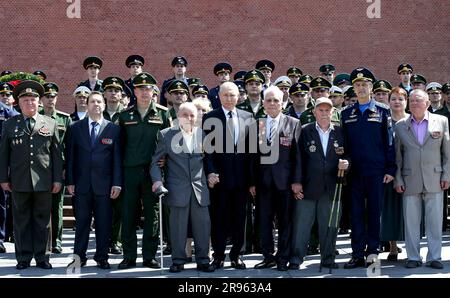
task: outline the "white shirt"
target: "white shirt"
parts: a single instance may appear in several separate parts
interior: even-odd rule
[[[270,136],[270,129],[272,124],[272,120],[275,120],[275,124],[274,122],[275,128],[274,132],[275,134],[278,130],[278,127],[281,115],[281,113],[280,113],[276,116],[278,117],[272,118],[271,116],[267,115],[266,126],[266,132],[267,140],[271,140],[269,139],[273,136]]]
[[[77,112],[78,117],[81,121],[82,118],[83,120],[87,114],[87,112]]]
[[[194,137],[196,133],[197,127],[194,127],[192,132],[189,133],[184,130],[183,130],[180,125],[180,129],[182,133],[184,143],[185,143],[188,149],[189,153],[192,153],[193,151],[194,146],[195,142],[195,138]]]
[[[234,137],[235,143],[236,145],[238,140],[239,134],[239,123],[237,115],[237,111],[235,107],[231,112],[232,112],[233,119],[234,133]],[[229,113],[230,111],[226,109],[222,106],[222,109],[225,115],[225,117],[227,120],[227,122],[230,117],[229,118]]]
[[[324,156],[326,156],[327,149],[329,137],[331,131],[333,127],[333,126],[330,122],[330,127],[325,131],[323,131],[317,123],[317,121],[315,125],[317,131],[318,131],[321,142],[321,143],[323,150]]]
[[[96,124],[95,131],[96,135],[98,138],[100,127],[101,126],[103,121],[103,116],[99,121],[95,121],[91,119],[91,117],[88,118],[88,123],[89,135],[91,135],[91,131],[92,127],[91,123],[93,122],[97,122],[98,124],[97,126]]]

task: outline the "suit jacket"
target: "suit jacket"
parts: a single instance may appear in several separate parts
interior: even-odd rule
[[[181,207],[186,207],[189,203],[193,193],[200,206],[208,206],[210,202],[209,198],[209,194],[203,162],[204,156],[202,143],[204,135],[202,129],[197,129],[194,137],[195,145],[192,153],[189,152],[183,138],[180,127],[173,128],[166,128],[158,133],[158,143],[155,153],[152,158],[152,163],[150,169],[150,174],[153,181],[162,181],[162,173],[157,163],[162,157],[166,157],[167,163],[167,170],[165,173],[165,183],[169,192],[163,202],[168,206]]]
[[[327,153],[325,157],[319,134],[316,128],[316,121],[303,126],[300,138],[300,146],[302,161],[302,182],[305,199],[317,199],[326,194],[331,198],[333,197],[337,180],[338,167],[339,159],[346,159],[350,162],[348,154],[348,150],[342,127],[334,125],[330,132],[327,147]]]
[[[268,145],[267,138],[268,133],[266,129],[267,118],[262,118],[258,119],[258,153],[252,155],[251,169],[250,173],[251,185],[257,185],[264,182],[264,185],[270,185],[273,180],[278,190],[289,190],[292,183],[301,183],[301,159],[299,147],[299,143],[301,127],[298,119],[280,113],[280,117],[276,132],[278,141]]]
[[[27,126],[22,115],[17,115],[7,120],[3,125],[3,131],[0,146],[0,182],[10,182],[13,190],[19,192],[50,192],[54,182],[62,183],[63,157],[58,136],[56,121],[44,115],[37,114],[35,124],[31,132]]]
[[[423,145],[420,145],[417,139],[411,123],[411,115],[397,122],[394,129],[395,135],[397,171],[395,178],[395,186],[405,186],[405,191],[404,195],[415,195],[425,191],[432,193],[441,192],[440,181],[450,181],[450,165],[449,161],[450,153],[450,147],[448,121],[446,117],[436,114],[428,113],[428,131],[425,135]]]
[[[91,187],[95,195],[109,195],[111,191],[111,186],[122,186],[122,180],[120,134],[120,127],[104,119],[100,127],[96,141],[91,145],[89,130],[90,130],[88,117],[72,124],[69,130],[67,146],[67,162],[66,185],[75,185],[75,192],[79,194],[85,194],[89,192]]]
[[[255,121],[252,114],[236,108],[238,118],[240,122],[239,129],[239,135],[236,148],[239,148],[233,152],[226,150],[226,138],[228,131],[225,115],[221,107],[204,115],[203,120],[203,126],[206,136],[204,144],[205,150],[205,160],[206,174],[215,173],[219,175],[220,184],[222,188],[229,189],[237,187],[246,188],[249,186],[249,174],[250,160],[249,149],[250,145],[249,140],[249,131],[252,130],[256,133]],[[211,145],[217,149],[211,152]],[[244,122],[248,124],[244,126]]]

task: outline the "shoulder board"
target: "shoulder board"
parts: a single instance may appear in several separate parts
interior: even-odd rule
[[[63,112],[58,110],[56,113],[63,116],[70,117],[70,114]]]
[[[165,106],[161,105],[157,103],[155,103],[156,108],[162,109],[162,110],[166,111],[170,110]]]
[[[342,113],[344,111],[350,109],[354,107],[354,104],[350,104],[352,105],[344,106],[341,110]]]
[[[375,100],[375,105],[386,109],[389,109],[389,106],[383,103],[377,102]]]
[[[129,107],[126,109],[120,112],[121,113],[125,113],[130,111],[134,109],[134,106],[130,106],[132,107]]]

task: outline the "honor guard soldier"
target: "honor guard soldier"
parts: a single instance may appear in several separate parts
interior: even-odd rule
[[[71,114],[70,115],[72,122],[74,122],[82,119],[86,116],[87,112],[87,99],[91,91],[90,89],[84,86],[81,86],[76,88],[73,94],[75,101],[75,111]]]
[[[63,159],[58,136],[56,121],[38,113],[39,97],[43,96],[44,92],[43,86],[37,82],[27,80],[22,82],[14,88],[14,97],[21,107],[22,114],[14,116],[4,123],[2,138],[0,144],[0,182],[4,191],[12,191],[15,246],[15,251],[17,262],[16,269],[24,269],[28,268],[33,257],[36,261],[36,266],[43,269],[51,269],[47,247],[49,238],[48,227],[50,220],[52,201],[51,193],[58,193],[62,185]]]
[[[413,90],[411,83],[411,78],[413,70],[413,68],[410,64],[404,63],[399,65],[397,71],[400,77],[401,83],[400,81],[399,87],[403,88],[408,93]]]
[[[303,73],[301,69],[296,67],[292,67],[287,70],[287,75],[290,79],[293,85],[294,84],[299,82],[299,78],[303,75]]]
[[[426,81],[425,77],[419,74],[413,74],[411,78],[412,90],[416,89],[420,89],[424,91],[426,91],[427,79]]]
[[[274,85],[276,86],[283,92],[284,96],[283,95],[282,109],[285,110],[292,104],[289,97],[289,89],[292,85],[292,82],[289,77],[285,76],[280,76],[282,77],[279,77],[275,80]]]
[[[388,81],[384,80],[379,80],[374,83],[373,87],[373,91],[375,99],[377,102],[382,103],[386,105],[389,105],[389,94],[392,89],[392,85]]]
[[[244,82],[244,78],[246,73],[248,72],[246,71],[239,71],[234,74],[233,79],[235,82],[238,81]]]
[[[269,60],[265,59],[257,62],[255,68],[258,70],[263,74],[265,78],[265,82],[263,84],[263,90],[272,85],[271,78],[273,72],[275,68],[275,66],[273,62]]]
[[[299,83],[303,83],[309,86],[309,85],[313,79],[313,77],[307,74],[300,76],[299,81]]]
[[[210,102],[208,98],[209,90],[205,85],[198,85],[194,87],[192,91],[193,97],[193,99],[201,99],[207,101],[209,104],[210,106]]]
[[[324,76],[329,82],[333,82],[334,81],[335,73],[335,66],[331,64],[325,64],[321,66],[320,66],[319,70],[323,77]]]
[[[121,237],[124,257],[118,268],[124,269],[136,266],[137,250],[136,220],[139,201],[142,199],[144,219],[144,228],[142,242],[143,266],[159,269],[160,265],[155,259],[158,246],[158,199],[151,190],[152,184],[149,172],[149,168],[156,146],[157,132],[169,126],[166,115],[167,108],[158,104],[152,99],[154,87],[157,83],[153,76],[145,72],[136,76],[133,81],[134,91],[136,98],[136,105],[122,112],[119,117],[119,124],[122,128],[123,156],[123,200]]]
[[[262,103],[262,93],[263,85],[265,78],[262,72],[256,69],[248,72],[247,73],[244,78],[245,86],[247,93],[248,99],[242,103],[236,106],[236,108],[246,111],[252,114],[255,119],[258,119],[266,114]]]
[[[38,70],[32,73],[44,81],[48,78],[47,77],[45,73],[41,70]]]
[[[194,99],[193,90],[196,86],[201,85],[202,83],[200,78],[191,78],[187,79],[187,84],[189,88],[189,99],[192,100]]]
[[[292,101],[292,104],[284,113],[288,115],[297,119],[300,119],[301,115],[307,108],[309,100],[309,92],[310,88],[306,84],[302,83],[295,83],[290,87],[289,91],[290,97]]]
[[[68,129],[72,122],[69,114],[60,111],[56,109],[56,104],[57,104],[59,88],[57,84],[51,82],[43,84],[44,94],[41,100],[43,108],[39,113],[51,118],[56,121],[57,127],[58,137],[61,149],[64,150],[66,145]],[[52,194],[51,229],[51,249],[52,253],[60,254],[62,251],[63,216],[64,192],[64,187],[62,187],[60,191]]]
[[[81,83],[77,86],[84,86],[88,88],[92,91],[98,91],[102,92],[103,90],[101,88],[102,84],[102,80],[99,80],[98,76],[103,63],[103,61],[98,57],[92,56],[86,58],[83,63],[83,67],[87,70],[88,78],[89,79]]]
[[[145,63],[145,59],[142,56],[138,55],[131,55],[126,59],[125,63],[126,67],[130,69],[129,70],[131,77],[127,80],[125,82],[126,86],[128,86],[131,91],[131,95],[129,104],[130,106],[135,104],[136,99],[132,90],[133,90],[133,86],[132,82],[135,76],[143,72],[143,67]]]
[[[125,87],[125,82],[121,78],[117,77],[108,77],[103,80],[102,86],[103,92],[106,102],[106,108],[103,113],[103,117],[107,120],[113,122],[114,124],[118,124],[119,114],[125,109],[121,102],[122,92]]]
[[[366,263],[364,258],[373,255],[378,255],[378,250],[380,243],[380,224],[381,204],[384,194],[384,185],[392,181],[396,170],[395,155],[392,132],[392,121],[389,108],[385,105],[376,102],[371,95],[375,79],[371,71],[366,68],[358,68],[353,70],[350,76],[358,101],[342,110],[341,115],[342,124],[349,151],[349,156],[352,161],[352,167],[350,171],[351,185],[351,192],[352,248],[353,252],[351,260],[343,267],[349,269],[359,267],[364,267]],[[368,259],[368,264],[375,261]]]
[[[338,87],[342,89],[346,86],[351,86],[350,78],[350,74],[345,73],[341,73],[337,75],[333,81],[333,85]]]
[[[180,80],[187,84],[188,77],[187,79],[186,75],[186,71],[188,63],[185,57],[181,56],[177,56],[172,59],[171,65],[173,69],[174,76],[171,78],[164,81],[161,88],[160,99],[160,104],[164,106],[168,107],[172,104],[171,103],[167,101],[166,96],[168,95],[167,93],[167,89],[170,84],[173,80]]]
[[[225,82],[230,81],[230,75],[232,71],[232,67],[229,63],[223,62],[215,65],[213,72],[217,76],[219,81],[219,85],[213,88],[209,91],[209,98],[211,102],[212,108],[215,109],[220,107],[220,102],[219,93],[220,85],[224,83]]]

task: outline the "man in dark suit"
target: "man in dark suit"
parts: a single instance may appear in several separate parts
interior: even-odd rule
[[[302,161],[302,191],[294,197],[298,200],[294,203],[293,216],[292,253],[290,264],[290,269],[298,269],[307,253],[308,242],[312,227],[317,217],[321,258],[321,266],[329,268],[339,268],[335,261],[335,248],[337,229],[332,229],[327,232],[335,189],[338,169],[344,170],[348,169],[347,150],[345,144],[344,135],[341,127],[331,124],[331,118],[333,111],[333,105],[330,99],[322,97],[317,99],[315,103],[314,114],[316,121],[303,126],[300,141],[300,149]],[[335,205],[334,214],[341,208]],[[337,223],[335,215],[331,222]]]
[[[223,267],[225,257],[226,237],[231,234],[233,245],[229,255],[232,267],[238,269],[246,269],[245,263],[238,257],[244,242],[247,194],[248,188],[249,157],[248,150],[249,145],[248,138],[251,125],[255,123],[252,114],[235,108],[239,94],[238,86],[231,82],[225,82],[220,87],[219,95],[221,103],[221,107],[210,112],[203,117],[203,128],[206,134],[205,146],[206,170],[209,185],[212,189],[211,211],[212,227],[213,265],[216,269]]]
[[[158,132],[158,143],[155,153],[152,158],[152,164],[150,170],[153,183],[151,191],[155,192],[162,184],[162,175],[159,163],[161,158],[167,158],[167,169],[165,182],[169,192],[162,202],[169,207],[169,225],[171,241],[173,262],[169,272],[179,272],[183,269],[187,259],[185,250],[189,223],[192,228],[192,232],[195,243],[195,257],[197,264],[197,269],[204,272],[211,272],[215,270],[214,266],[209,264],[210,219],[208,207],[210,203],[208,186],[203,164],[204,157],[202,144],[204,135],[201,129],[195,126],[197,118],[197,108],[192,102],[180,104],[178,115],[179,125]]]
[[[89,237],[90,226],[93,213],[95,218],[96,250],[94,259],[100,269],[109,269],[108,256],[108,247],[111,234],[112,214],[112,208],[111,199],[116,199],[120,194],[122,182],[121,171],[120,134],[120,128],[103,118],[102,114],[105,108],[105,102],[103,97],[99,92],[93,91],[88,98],[88,109],[89,117],[74,123],[70,128],[67,146],[67,188],[69,193],[77,196],[74,200],[74,207],[76,211],[76,229],[74,249],[74,253],[80,257],[81,266],[85,266],[87,260],[86,253]]]
[[[35,81],[24,81],[14,88],[13,94],[15,99],[19,101],[22,114],[14,116],[4,123],[0,147],[0,182],[3,190],[12,192],[14,231],[17,264],[16,268],[20,270],[28,268],[33,257],[35,258],[37,267],[48,269],[53,268],[49,262],[49,255],[46,250],[49,238],[49,227],[52,202],[52,193],[58,193],[62,185],[62,178],[63,162],[61,149],[59,143],[57,125],[54,119],[38,114],[39,97],[44,95],[44,87]]]
[[[263,261],[255,265],[255,269],[269,268],[277,265],[277,269],[281,271],[288,270],[287,264],[289,260],[291,223],[292,192],[296,193],[300,192],[301,174],[301,159],[298,153],[298,143],[301,127],[298,119],[282,114],[283,93],[277,86],[269,86],[264,92],[264,106],[267,116],[258,120],[258,135],[259,153],[252,158],[250,194],[255,198],[260,217],[261,248],[264,257]],[[276,214],[278,221],[278,244],[276,257],[274,256],[273,221]]]

